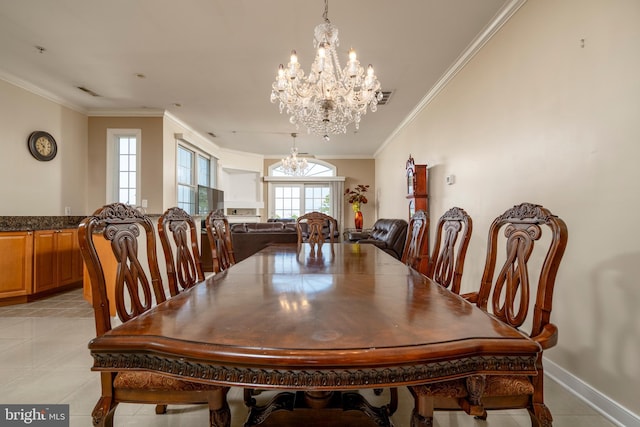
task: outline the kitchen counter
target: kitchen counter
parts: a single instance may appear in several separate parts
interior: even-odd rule
[[[47,230],[53,229],[76,228],[85,217],[86,216],[0,216],[0,232],[5,231],[24,231]]]

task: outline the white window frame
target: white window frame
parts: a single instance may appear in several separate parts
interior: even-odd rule
[[[182,139],[176,139],[176,184],[176,204],[178,204],[178,199],[179,185],[187,185],[178,181],[178,155],[180,148],[191,152],[194,154],[194,158],[192,174],[194,194],[197,196],[197,190],[199,183],[199,168],[198,164],[199,157],[206,158],[209,162],[209,182],[208,186],[212,188],[216,188],[217,180],[218,159],[214,156],[202,150],[190,143]],[[197,215],[197,199],[194,206],[194,212],[188,212],[192,215]]]
[[[142,206],[142,195],[141,178],[142,172],[141,167],[142,153],[141,149],[142,139],[142,134],[141,129],[111,129],[107,129],[106,142],[107,140],[106,149],[107,166],[106,171],[106,204],[117,202],[119,199],[119,142],[120,137],[129,137],[134,136],[136,139],[136,200],[135,206]]]
[[[283,164],[280,162],[274,163],[268,167],[269,176],[265,176],[264,180],[268,185],[268,192],[267,211],[270,218],[275,215],[275,186],[279,183],[285,183],[288,185],[294,185],[298,184],[302,186],[302,202],[304,207],[304,184],[327,185],[331,187],[330,211],[330,215],[337,219],[341,229],[344,221],[343,198],[343,194],[345,177],[336,175],[337,169],[333,164],[316,159],[312,159],[308,163],[316,163],[329,167],[333,172],[334,176],[272,176],[271,172]]]

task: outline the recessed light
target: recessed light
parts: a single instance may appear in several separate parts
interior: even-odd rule
[[[173,103],[172,105],[175,107],[179,108],[183,106],[182,105],[181,103]]]
[[[146,75],[142,73],[136,73],[135,76],[141,79],[145,79],[146,77]]]

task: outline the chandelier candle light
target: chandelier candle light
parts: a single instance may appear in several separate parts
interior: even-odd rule
[[[371,64],[365,71],[358,61],[355,50],[350,49],[347,65],[341,69],[336,50],[339,44],[338,37],[338,29],[328,20],[328,0],[325,0],[324,15],[324,23],[317,25],[314,31],[314,45],[316,56],[308,76],[304,76],[304,72],[300,67],[295,49],[291,54],[290,61],[286,67],[280,63],[276,79],[272,86],[271,103],[279,102],[280,114],[285,110],[290,116],[290,122],[298,128],[301,124],[307,127],[307,131],[321,136],[328,141],[331,134],[345,133],[348,125],[354,123],[358,130],[361,117],[369,107],[372,112],[376,111],[378,101],[382,99],[381,87]]]
[[[305,172],[308,167],[308,161],[304,158],[298,158],[298,150],[295,144],[295,139],[298,133],[290,133],[293,138],[293,145],[291,149],[291,154],[285,158],[282,159],[282,167],[284,172],[289,175],[298,176],[304,175]]]

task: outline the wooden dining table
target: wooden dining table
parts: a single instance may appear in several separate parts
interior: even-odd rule
[[[147,370],[194,381],[253,389],[283,391],[268,405],[259,406],[252,402],[245,426],[259,424],[274,410],[335,404],[336,396],[345,409],[362,409],[380,425],[390,425],[389,407],[375,408],[362,399],[356,390],[394,388],[486,374],[535,375],[539,345],[520,332],[508,326],[372,245],[325,243],[320,248],[302,244],[269,246],[223,272],[215,275],[135,318],[92,340],[89,345],[95,371]]]

